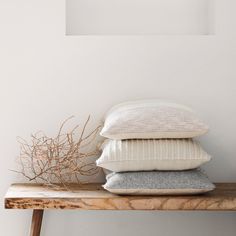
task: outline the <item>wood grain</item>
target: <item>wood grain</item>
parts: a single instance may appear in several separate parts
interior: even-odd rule
[[[31,223],[30,236],[40,236],[41,227],[42,223],[43,215],[44,210],[33,210],[32,221]]]
[[[211,211],[215,210],[220,211],[236,211],[236,183],[219,183],[214,191],[203,195],[187,196],[121,196],[115,195],[106,191],[99,184],[92,184],[80,186],[72,185],[71,187],[71,191],[56,190],[37,184],[13,184],[9,189],[5,197],[5,208],[10,209],[66,209],[89,210],[206,210]]]

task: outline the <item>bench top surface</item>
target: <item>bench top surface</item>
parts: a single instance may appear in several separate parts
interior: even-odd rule
[[[189,196],[129,196],[127,195],[121,196],[110,193],[102,188],[101,184],[73,185],[70,186],[70,192],[62,189],[57,189],[38,184],[12,184],[5,195],[5,209],[67,209],[90,210],[205,210],[236,211],[236,183],[218,183],[215,190],[206,194]]]

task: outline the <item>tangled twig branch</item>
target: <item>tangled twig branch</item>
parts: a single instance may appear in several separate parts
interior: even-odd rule
[[[80,125],[75,126],[71,131],[64,133],[63,132],[65,124],[73,117],[70,117],[63,122],[55,138],[49,137],[42,132],[38,132],[31,135],[31,140],[29,143],[24,139],[19,137],[18,140],[20,147],[19,163],[21,167],[19,171],[14,171],[21,174],[30,181],[40,182],[49,185],[54,185],[57,183],[66,187],[67,187],[69,183],[82,183],[81,178],[83,176],[93,176],[97,174],[99,170],[91,159],[99,154],[98,149],[92,145],[101,126],[99,126],[87,134],[86,133],[86,129],[90,119],[90,115],[82,127],[80,134],[79,131]]]

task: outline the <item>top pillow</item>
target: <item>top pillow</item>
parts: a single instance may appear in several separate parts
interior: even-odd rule
[[[104,137],[112,139],[150,139],[173,138],[191,138],[205,134],[208,130],[208,126],[203,121],[199,119],[195,112],[191,109],[183,105],[157,100],[140,100],[138,101],[126,102],[115,106],[106,114],[105,119],[104,126],[100,134]]]

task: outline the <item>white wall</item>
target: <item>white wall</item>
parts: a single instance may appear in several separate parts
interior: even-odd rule
[[[43,129],[51,133],[55,131],[60,121],[72,114],[76,115],[78,120],[84,119],[91,112],[95,124],[100,120],[104,112],[112,105],[125,100],[151,97],[171,99],[194,107],[211,127],[211,132],[200,140],[207,151],[213,155],[213,161],[204,167],[213,181],[236,181],[235,147],[236,113],[236,34],[235,0],[215,0],[217,4],[216,36],[158,36],[154,37],[110,36],[65,36],[65,0],[0,0],[0,105],[1,109],[0,122],[0,176],[1,182],[0,235],[27,235],[30,217],[30,211],[3,210],[2,198],[10,183],[16,181],[16,176],[8,170],[14,168],[14,160],[19,152],[15,137],[19,135],[26,137],[33,131]],[[116,235],[140,236],[145,235],[191,235],[234,236],[236,231],[236,213],[178,213],[156,212],[98,212],[48,211],[45,216],[42,235]]]

